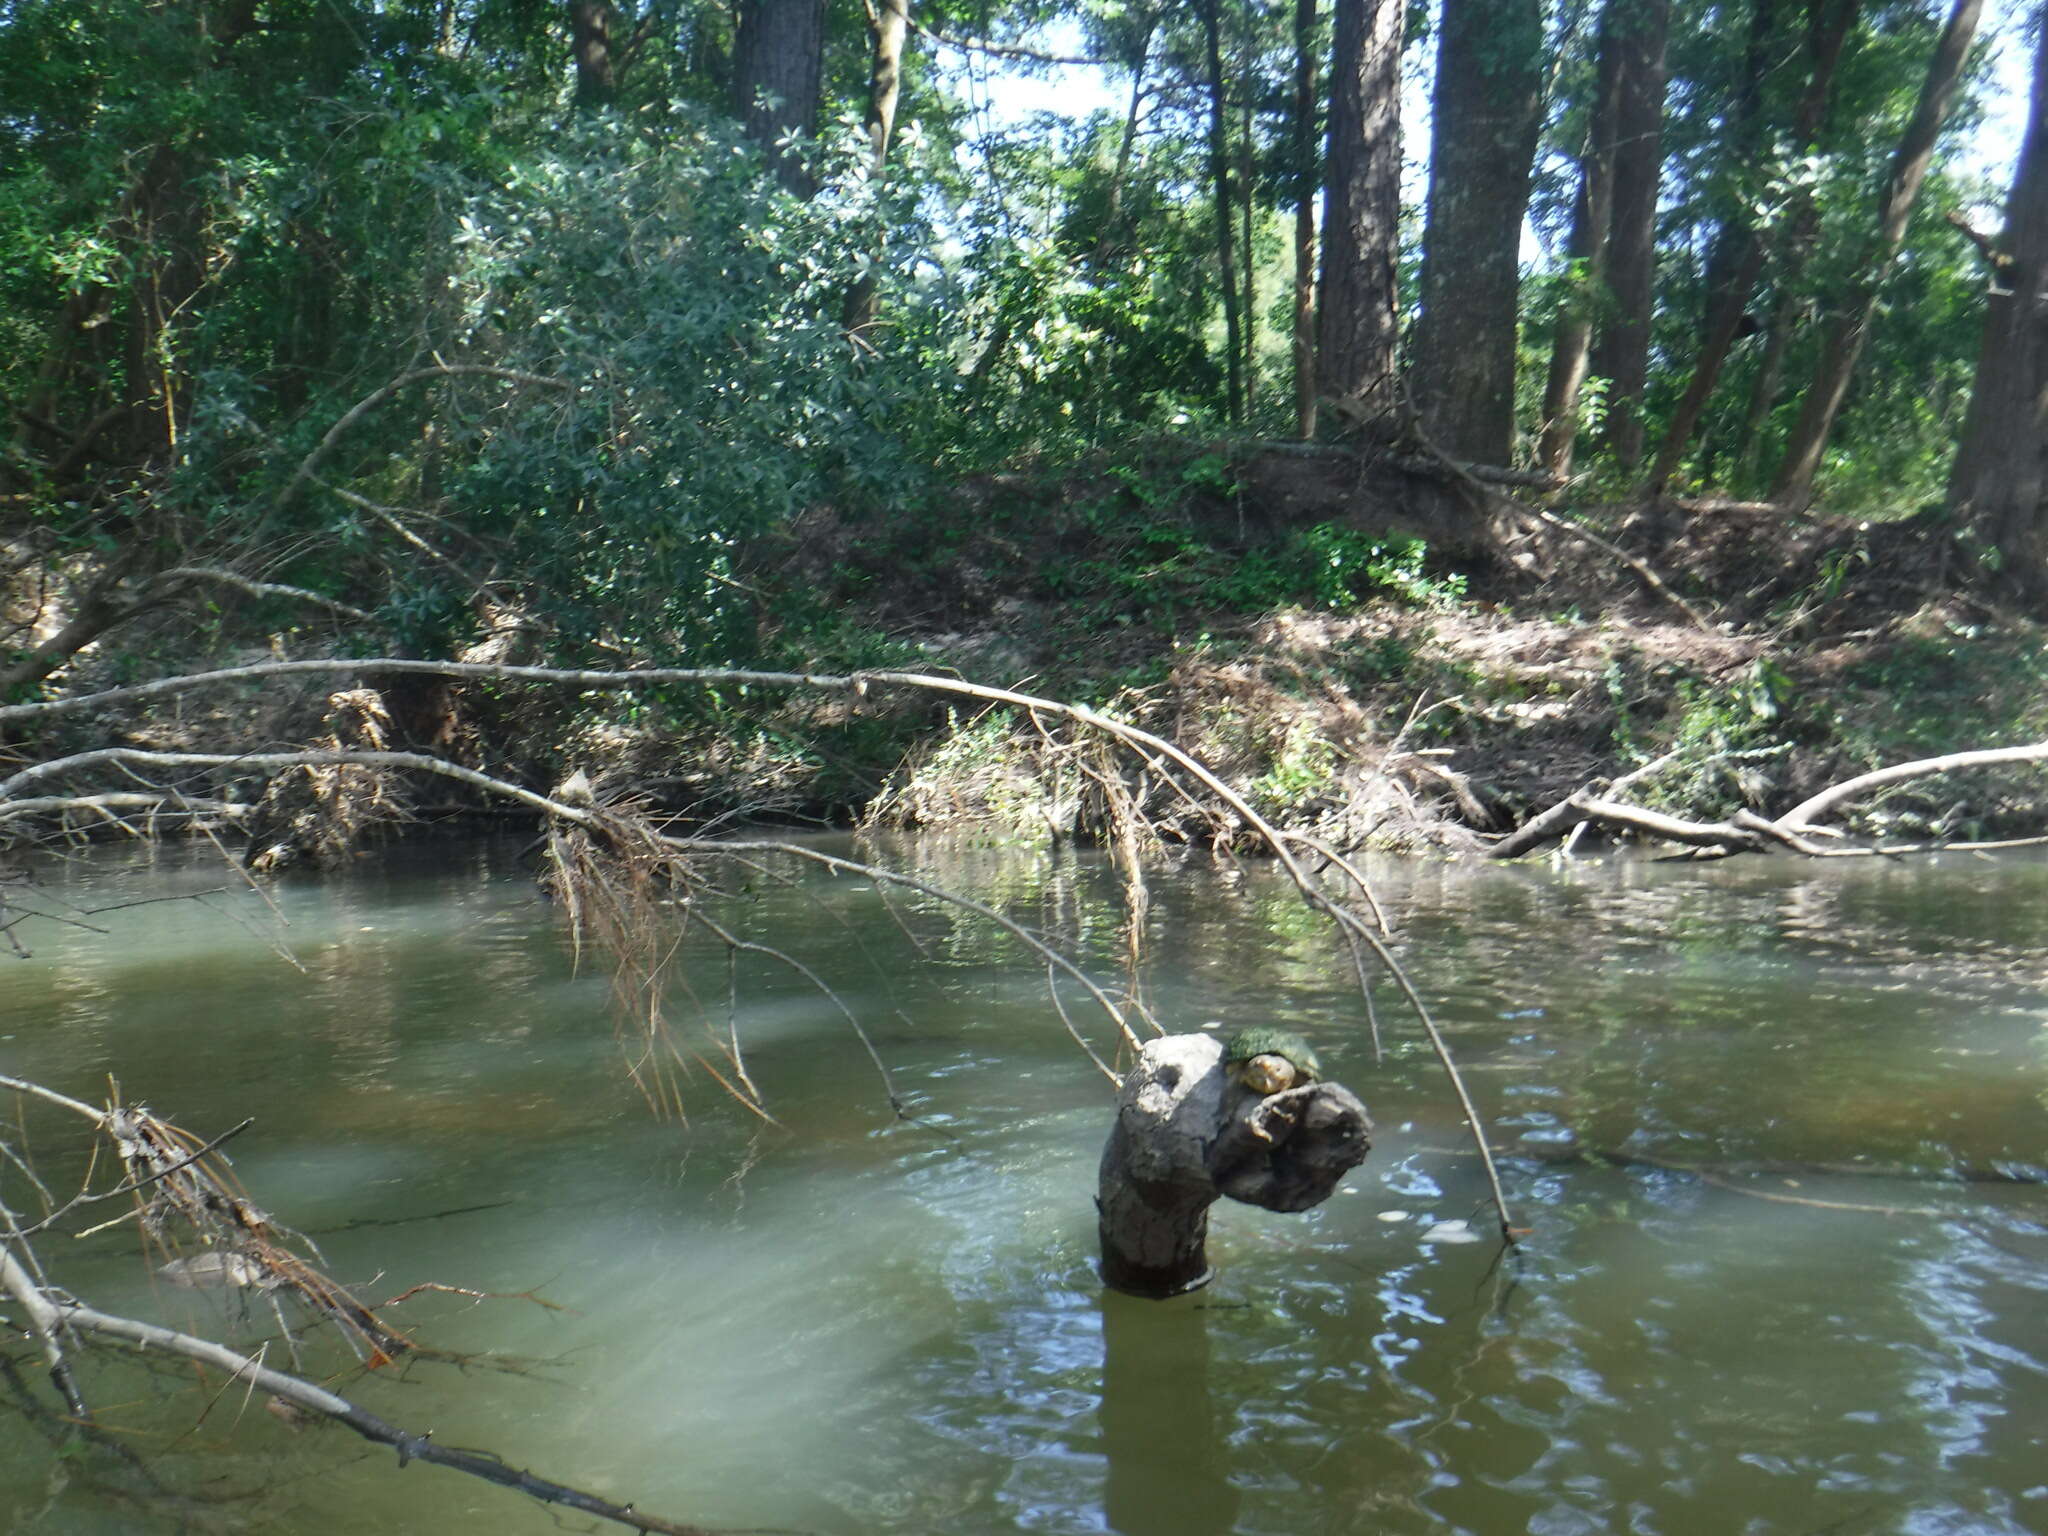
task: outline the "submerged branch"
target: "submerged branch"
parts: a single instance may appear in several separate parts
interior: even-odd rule
[[[195,1335],[98,1310],[71,1298],[52,1296],[5,1247],[0,1247],[0,1288],[16,1300],[48,1353],[66,1332],[89,1333],[180,1356],[227,1373],[229,1386],[239,1381],[293,1405],[338,1422],[368,1440],[397,1450],[400,1468],[413,1460],[446,1466],[546,1502],[618,1523],[634,1530],[666,1536],[711,1536],[702,1528],[666,1520],[511,1466],[487,1452],[435,1445],[428,1434],[417,1434],[390,1424],[330,1390],[263,1364],[259,1359]]]

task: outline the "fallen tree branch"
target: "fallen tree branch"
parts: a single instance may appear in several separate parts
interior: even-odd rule
[[[1488,851],[1491,858],[1514,858],[1559,838],[1578,821],[1594,822],[1679,844],[1724,853],[1782,848],[1812,858],[1893,856],[1950,849],[1973,850],[2032,846],[2048,839],[2028,838],[1979,843],[1935,840],[1915,843],[1824,846],[1807,834],[1840,835],[1814,824],[1822,815],[1866,792],[1919,778],[1986,766],[2048,762],[2048,742],[1970,751],[1902,763],[1851,778],[1823,790],[1773,819],[1743,807],[1721,821],[1688,820],[1598,796],[1590,786],[1545,809]]]
[[[181,566],[162,571],[153,579],[152,587],[166,587],[194,581],[204,581],[229,586],[257,598],[282,598],[322,607],[358,622],[374,623],[374,616],[365,610],[300,587],[251,579],[227,569],[207,566]]]
[[[1449,456],[1429,436],[1411,405],[1406,413],[1405,429],[1418,441],[1425,454],[1391,458],[1387,461],[1411,472],[1446,476],[1465,486],[1484,506],[1497,501],[1519,515],[1589,544],[1629,567],[1653,593],[1681,611],[1697,628],[1712,629],[1710,622],[1673,590],[1660,574],[1645,562],[1589,530],[1505,493],[1499,486],[1529,484],[1544,490],[1558,490],[1563,484],[1546,473],[1516,471],[1466,463]]]
[[[364,416],[413,383],[437,377],[479,376],[561,390],[574,390],[576,384],[562,379],[493,366],[462,364],[437,364],[401,374],[362,399],[339,418],[300,464],[297,471],[275,503],[279,509],[289,505],[324,456],[345,432]]]
[[[1977,750],[1907,762],[1852,778],[1830,787],[1800,803],[1777,820],[1786,828],[1800,828],[1810,825],[1817,817],[1839,804],[1869,790],[1916,778],[1968,768],[2012,763],[2048,761],[2048,740],[2023,746]]]
[[[296,1241],[318,1257],[312,1243],[281,1227],[246,1197],[216,1149],[226,1136],[204,1142],[139,1106],[112,1102],[102,1109],[16,1077],[0,1074],[0,1087],[30,1095],[87,1121],[111,1143],[128,1178],[110,1193],[134,1196],[144,1229],[160,1247],[175,1251],[182,1232],[196,1240],[204,1255],[237,1267],[252,1286],[288,1292],[310,1312],[334,1322],[353,1349],[362,1345],[374,1362],[410,1352],[411,1342],[388,1327],[343,1287],[317,1269],[291,1245]],[[17,1243],[49,1221],[27,1228],[8,1217],[9,1231]],[[46,1206],[56,1215],[55,1203],[45,1195]],[[64,1209],[87,1202],[81,1196]]]
[[[1585,802],[1589,791],[1577,791],[1526,821],[1522,826],[1488,849],[1487,858],[1499,860],[1515,858],[1563,837],[1574,827],[1586,821]]]
[[[1545,509],[1514,502],[1515,506],[1525,515],[1548,527],[1589,544],[1629,567],[1651,591],[1683,613],[1697,628],[1713,629],[1711,622],[1671,588],[1654,568],[1622,548],[1578,524],[1559,518]]]
[[[795,857],[832,869],[899,886],[948,902],[993,922],[1036,953],[1050,967],[1060,971],[1079,984],[1116,1027],[1125,1045],[1135,1052],[1143,1046],[1112,999],[1093,980],[1059,952],[998,910],[911,876],[876,865],[862,863],[799,844],[776,841],[705,839],[675,837],[667,840],[679,849],[718,854],[769,852]],[[1061,1010],[1061,1017],[1071,1035],[1110,1083],[1121,1083],[1121,1077],[1087,1042]]]
[[[1475,1105],[1429,1009],[1398,960],[1373,926],[1326,892],[1271,824],[1206,765],[1167,739],[1084,706],[931,674],[883,670],[841,675],[722,669],[653,669],[609,672],[475,663],[360,658],[266,663],[165,679],[76,697],[0,708],[0,725],[241,680],[350,671],[538,682],[597,690],[621,690],[669,684],[754,685],[842,691],[862,698],[874,687],[892,686],[1001,704],[1062,718],[1117,739],[1149,765],[1168,762],[1222,803],[1276,860],[1306,905],[1371,950],[1417,1018],[1461,1106],[1483,1161],[1504,1242],[1518,1239]],[[364,751],[227,754],[163,753],[113,747],[31,766],[0,782],[0,822],[6,818],[5,800],[20,788],[56,774],[112,763],[134,766],[289,767],[350,764],[413,769],[459,780],[586,826],[599,819],[595,813],[424,754]],[[1088,983],[1134,1049],[1138,1043],[1112,1004]]]
[[[1548,492],[1560,491],[1566,483],[1544,470],[1522,470],[1450,459],[1440,456],[1431,457],[1394,455],[1383,458],[1381,462],[1413,474],[1438,475],[1443,467],[1448,467],[1460,476],[1485,485],[1513,487]]]
[[[229,1386],[238,1380],[295,1406],[337,1421],[367,1440],[395,1448],[401,1468],[414,1460],[448,1467],[547,1502],[660,1536],[712,1536],[702,1528],[666,1520],[511,1466],[488,1453],[436,1445],[427,1434],[417,1434],[392,1425],[340,1395],[215,1342],[166,1327],[99,1311],[74,1299],[53,1296],[23,1267],[9,1247],[0,1246],[0,1287],[19,1304],[49,1357],[57,1339],[74,1330],[120,1340],[147,1350],[167,1351],[227,1373]],[[61,1366],[61,1351],[54,1356],[53,1371]]]
[[[161,752],[137,748],[103,748],[31,765],[0,782],[0,823],[19,814],[12,797],[17,789],[60,775],[111,765],[130,769],[199,768],[275,769],[352,766],[411,770],[449,778],[526,805],[535,810],[581,823],[592,820],[591,812],[429,754],[349,749],[315,749],[254,753]],[[62,797],[40,797],[43,802],[63,805]]]

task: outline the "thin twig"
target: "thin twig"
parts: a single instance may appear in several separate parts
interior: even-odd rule
[[[667,840],[685,850],[714,853],[729,850],[782,853],[867,878],[896,884],[959,907],[995,923],[1039,955],[1051,967],[1055,967],[1080,984],[1114,1024],[1125,1043],[1135,1053],[1142,1045],[1109,995],[1071,961],[1009,917],[989,906],[881,866],[864,864],[797,844],[768,841],[707,842],[680,837]],[[1069,1023],[1068,1027],[1085,1052],[1113,1084],[1122,1079]]]
[[[694,919],[707,928],[734,952],[757,953],[775,960],[804,977],[842,1014],[869,1056],[881,1079],[890,1105],[900,1119],[911,1119],[894,1084],[892,1074],[864,1026],[844,1000],[809,967],[784,951],[767,945],[741,939],[701,912],[697,912]],[[733,1035],[734,1065],[744,1079],[745,1070],[737,1051],[737,1037]]]

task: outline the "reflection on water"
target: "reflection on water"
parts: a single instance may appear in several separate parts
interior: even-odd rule
[[[1214,1221],[1212,1289],[1162,1305],[1103,1296],[1093,1277],[1093,1181],[1110,1099],[1046,1002],[1043,973],[991,925],[930,901],[791,869],[732,893],[722,918],[799,955],[863,1018],[919,1118],[898,1124],[836,1007],[766,959],[742,958],[736,1024],[780,1128],[746,1117],[698,1077],[687,1128],[650,1121],[622,1076],[601,976],[578,974],[510,848],[430,849],[275,891],[285,930],[248,896],[96,917],[112,934],[25,927],[35,958],[0,966],[0,1066],[90,1097],[106,1073],[202,1135],[257,1115],[234,1152],[257,1200],[318,1238],[333,1270],[376,1301],[428,1279],[557,1304],[417,1296],[398,1311],[436,1345],[475,1357],[346,1385],[384,1416],[705,1525],[841,1532],[1381,1533],[2032,1532],[2048,1525],[2048,1187],[1949,1178],[2048,1163],[2048,860],[1464,869],[1395,863],[1374,870],[1407,954],[1469,1070],[1533,1241],[1518,1259],[1421,1240],[1430,1224],[1481,1212],[1482,1182],[1426,1049],[1393,1021],[1377,1064],[1338,948],[1265,873],[1227,883],[1201,867],[1155,881],[1145,995],[1170,1025],[1269,1019],[1305,1030],[1382,1127],[1374,1156],[1323,1209],[1292,1218],[1232,1206]],[[186,1381],[104,1358],[86,1385],[174,1499],[126,1469],[51,1461],[35,1433],[0,1434],[0,1530],[551,1533],[548,1513],[447,1472],[394,1469],[335,1430],[291,1434],[261,1412],[200,1411]],[[1110,980],[1123,952],[1111,880],[1090,861],[905,843],[890,856],[1059,938]],[[276,1326],[259,1305],[153,1285],[122,1232],[62,1250],[65,1277],[100,1304],[252,1341]],[[88,905],[219,885],[218,869],[170,854],[51,868],[45,895]],[[691,993],[725,1027],[727,960],[692,942],[681,954]],[[39,1121],[35,1146],[51,1171],[76,1173],[76,1146]]]

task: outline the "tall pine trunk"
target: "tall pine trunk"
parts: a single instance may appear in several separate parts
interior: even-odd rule
[[[1590,360],[1591,373],[1608,381],[1603,441],[1621,464],[1633,468],[1643,451],[1642,405],[1648,374],[1656,272],[1656,218],[1663,171],[1662,137],[1667,79],[1666,52],[1670,21],[1670,0],[1610,0],[1614,42],[1620,54],[1616,101],[1610,225],[1603,268],[1610,304],[1597,329]]]
[[[1820,361],[1774,483],[1772,500],[1802,510],[1811,502],[1813,485],[1828,438],[1843,403],[1875,313],[1879,289],[1901,245],[1917,195],[1931,165],[1935,143],[1959,85],[1982,7],[1982,0],[1956,0],[1931,60],[1914,115],[1901,139],[1877,209],[1877,246],[1863,272],[1826,329]]]
[[[1513,454],[1520,241],[1542,108],[1543,36],[1540,0],[1444,0],[1433,102],[1433,138],[1411,392],[1422,426],[1439,448],[1454,458],[1490,464],[1506,464]]]
[[[1399,336],[1397,322],[1400,148],[1399,125],[1399,72],[1406,10],[1402,0],[1334,0],[1321,269],[1316,316],[1316,388],[1318,397],[1349,400],[1367,417],[1392,412]]]
[[[2048,26],[2041,27],[2029,116],[2002,234],[1994,249],[1996,261],[1972,396],[1949,486],[1950,511],[1983,551],[1986,581],[2037,599],[2048,593],[2048,412]]]
[[[821,102],[824,0],[740,0],[734,49],[733,80],[735,108],[749,136],[763,147],[783,184],[798,196],[809,197],[817,189],[801,157],[783,147],[790,136],[815,134]]]
[[[1317,421],[1314,341],[1315,223],[1317,76],[1314,48],[1317,20],[1317,0],[1294,0],[1293,31],[1296,50],[1293,107],[1293,166],[1296,203],[1292,242],[1294,262],[1292,324],[1292,356],[1296,433],[1303,441],[1314,438]]]

